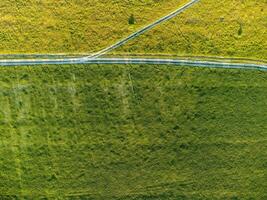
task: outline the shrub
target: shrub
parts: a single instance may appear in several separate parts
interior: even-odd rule
[[[131,25],[135,24],[135,18],[133,14],[132,13],[128,20],[128,23]]]

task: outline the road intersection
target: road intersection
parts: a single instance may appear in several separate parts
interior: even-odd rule
[[[146,32],[150,30],[161,23],[171,19],[181,13],[195,4],[201,0],[192,0],[188,2],[188,3],[169,14],[159,19],[154,22],[123,39],[112,45],[100,51],[93,54],[87,56],[75,57],[70,57],[62,55],[58,58],[56,54],[47,54],[49,58],[41,58],[38,56],[35,58],[31,58],[35,56],[29,55],[27,59],[27,55],[22,55],[23,59],[19,59],[19,55],[15,55],[16,59],[0,59],[0,66],[17,66],[48,65],[81,64],[147,64],[162,65],[185,66],[198,67],[221,68],[233,68],[246,69],[267,70],[267,64],[240,63],[222,62],[221,60],[215,61],[186,59],[182,59],[146,58],[108,58],[100,57],[131,40]]]

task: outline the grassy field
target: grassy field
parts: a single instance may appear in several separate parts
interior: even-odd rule
[[[159,53],[196,56],[213,56],[236,57],[241,57],[257,59],[263,59],[267,60],[267,10],[267,0],[251,0],[247,1],[237,0],[225,0],[221,1],[215,0],[201,0],[201,1],[177,17],[157,27],[153,30],[138,38],[137,38],[121,48],[117,50],[117,53],[123,53],[127,52],[134,53]]]
[[[133,0],[129,1],[123,0],[107,0],[103,1],[97,0],[73,0],[69,1],[63,0],[44,0],[40,1],[32,0],[23,1],[5,0],[0,0],[0,53],[66,53],[93,52],[105,47],[126,36],[135,30],[182,5],[187,0]],[[132,13],[136,20],[136,25],[128,25],[128,18]]]
[[[267,109],[267,73],[258,71],[211,69],[175,68],[164,66],[129,66],[79,65],[75,66],[54,66],[10,68],[1,68],[0,79],[0,146],[0,199],[71,199],[134,199],[138,200],[201,199],[266,199],[267,177],[267,123],[266,119]]]

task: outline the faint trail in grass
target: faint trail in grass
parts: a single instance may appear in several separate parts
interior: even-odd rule
[[[11,141],[15,143],[15,145],[13,144],[10,145],[11,151],[13,152],[15,168],[19,185],[19,194],[21,194],[21,190],[23,189],[22,178],[22,169],[20,157],[20,142],[18,138],[18,132],[16,128],[12,128],[11,135],[10,133]]]
[[[10,103],[8,97],[5,96],[1,94],[1,98],[0,103],[2,106],[1,110],[0,112],[2,113],[3,121],[5,124],[9,124],[11,121],[11,116]]]
[[[128,77],[127,76],[127,71],[125,70],[124,69],[122,75],[120,79],[120,83],[118,85],[118,90],[121,97],[122,102],[122,106],[123,112],[125,116],[129,116],[131,112],[130,109],[129,101],[128,97],[129,98],[127,81]]]
[[[15,169],[16,171],[19,187],[19,189],[18,193],[21,195],[23,187],[22,180],[22,172],[21,157],[22,153],[21,151],[22,147],[24,144],[22,140],[21,139],[21,135],[20,130],[16,125],[12,124],[12,128],[10,133],[11,143],[10,147],[12,152],[13,152],[14,158]],[[20,96],[18,92],[19,85],[18,80],[16,75],[16,85],[12,84],[13,101],[14,105],[14,110],[11,112],[16,114],[10,117],[13,123],[15,123],[19,120],[18,116],[20,111],[20,103],[19,103],[21,100]]]
[[[58,109],[58,102],[56,96],[57,92],[58,94],[56,83],[54,77],[52,77],[52,81],[53,85],[52,83],[53,92],[52,97],[55,97],[53,98],[54,104],[54,111],[57,111]]]
[[[76,89],[76,79],[75,74],[72,74],[71,77],[71,81],[68,82],[68,91],[71,97],[72,107],[74,112],[76,112],[76,111],[78,107],[79,103],[76,97],[77,92]]]
[[[135,93],[134,89],[133,84],[131,73],[130,71],[128,74],[128,75],[130,83],[131,90],[134,97],[136,96]]]

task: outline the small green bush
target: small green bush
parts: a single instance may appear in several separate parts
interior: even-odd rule
[[[135,19],[133,14],[131,14],[128,20],[128,23],[131,25],[135,24]]]

